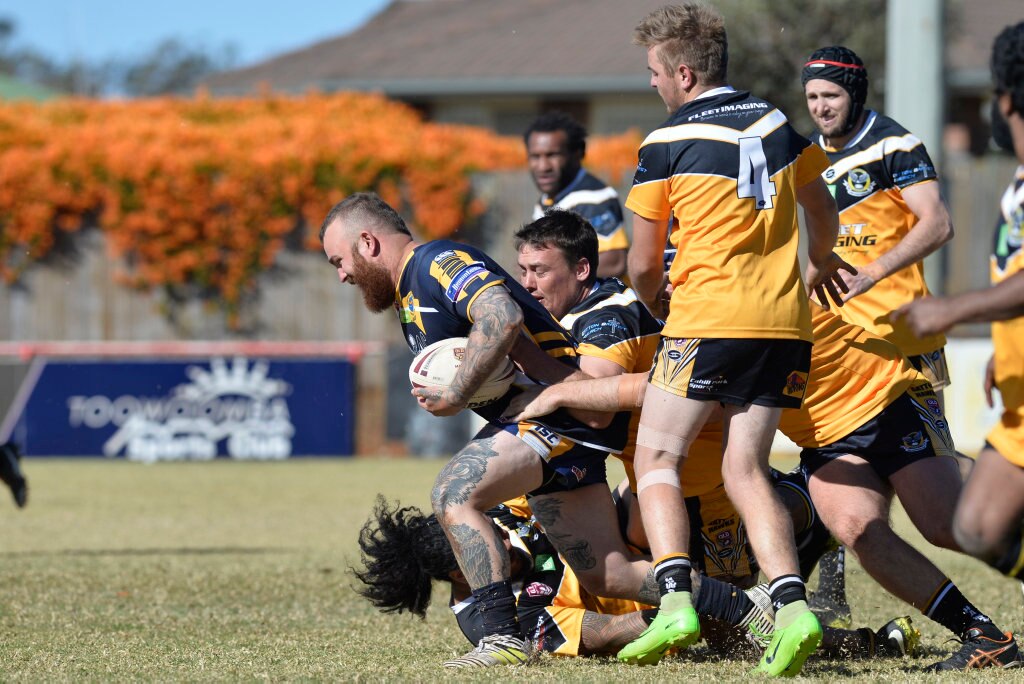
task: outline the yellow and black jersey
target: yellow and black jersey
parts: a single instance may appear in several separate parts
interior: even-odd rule
[[[870,263],[899,243],[916,224],[917,219],[902,197],[902,190],[916,184],[937,181],[935,168],[921,140],[888,117],[869,111],[863,127],[842,149],[825,148],[823,139],[819,138],[831,164],[822,175],[837,202],[841,226],[835,252],[856,268]],[[904,321],[892,321],[891,312],[908,302],[927,295],[923,263],[918,262],[903,269],[878,282],[867,292],[850,300],[839,311],[843,318],[893,342],[908,356],[928,353],[943,347],[946,338],[940,334],[918,339]]]
[[[572,334],[579,344],[578,353],[608,360],[623,368],[625,373],[649,372],[661,335],[662,322],[653,316],[634,291],[617,278],[597,279],[588,295],[561,320],[562,326]],[[640,409],[632,412],[626,411],[618,413],[608,429],[622,438],[615,446],[622,452],[622,459],[632,461]]]
[[[847,436],[879,413],[913,386],[927,381],[894,344],[841,318],[832,310],[827,310],[812,301],[811,306],[814,339],[809,376],[802,406],[798,409],[783,410],[779,429],[796,444],[805,448],[823,447]]]
[[[614,250],[628,249],[629,243],[618,194],[614,189],[586,171],[581,169],[572,182],[557,195],[553,197],[543,195],[533,209],[533,220],[539,219],[548,211],[552,209],[570,210],[582,216],[593,226],[597,234],[599,253]]]
[[[598,597],[584,590],[572,570],[559,555],[527,508],[502,504],[488,512],[493,521],[507,532],[516,552],[525,554],[529,561],[525,575],[514,579],[518,619],[524,637],[534,643],[537,649],[559,655],[580,656],[583,615],[588,611],[602,614],[619,615],[646,609],[651,606],[631,601]],[[470,597],[451,606],[460,628],[471,643],[476,644],[487,633],[474,598]]]
[[[446,240],[437,240],[415,246],[405,260],[396,290],[396,309],[408,347],[415,353],[440,340],[468,336],[473,323],[470,311],[473,303],[483,290],[497,286],[505,288],[523,311],[523,331],[549,355],[576,366],[576,342],[552,315],[485,253],[471,246]],[[609,445],[619,439],[608,431],[591,429],[570,416],[567,411],[561,410],[533,421],[577,443],[613,451]],[[497,422],[511,399],[519,390],[513,386],[504,398],[472,410],[488,421]],[[530,369],[522,369],[528,375]]]
[[[988,440],[1004,456],[1024,468],[1024,317],[992,323],[992,339],[994,347],[995,380],[1005,409],[999,426],[989,434]],[[990,263],[992,284],[997,284],[1024,269],[1024,165],[1017,168],[1015,179],[1002,196],[993,252]]]
[[[746,338],[811,339],[809,311],[798,263],[797,188],[817,178],[828,165],[824,152],[792,129],[783,113],[767,102],[731,88],[717,88],[682,106],[668,121],[646,138],[639,150],[639,162],[626,206],[645,219],[661,222],[674,218],[670,239],[677,252],[668,274],[674,288],[664,336],[678,338]]]

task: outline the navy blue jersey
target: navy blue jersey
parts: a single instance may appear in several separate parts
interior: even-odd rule
[[[396,306],[405,338],[411,350],[417,353],[434,342],[455,337],[467,337],[473,324],[470,311],[473,302],[482,291],[496,286],[505,288],[523,311],[523,332],[528,335],[549,355],[576,367],[576,342],[551,314],[493,260],[481,251],[468,245],[446,240],[438,240],[418,245],[408,256],[398,283]],[[579,443],[617,451],[613,445],[617,440],[606,430],[594,430],[574,419],[563,409],[534,421],[561,435]],[[495,402],[472,410],[488,421],[496,423],[511,399],[519,390],[514,387],[504,397]],[[529,378],[529,369],[522,370]]]
[[[634,291],[617,278],[596,279],[590,293],[561,320],[563,327],[570,331],[579,344],[578,353],[608,360],[622,367],[625,373],[646,372],[650,370],[661,336],[662,322],[653,316]],[[616,447],[625,451],[624,456],[631,457],[639,413],[637,409],[635,424],[631,426],[633,411],[618,412],[608,428],[617,438]]]

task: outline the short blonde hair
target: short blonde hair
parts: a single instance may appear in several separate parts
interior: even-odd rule
[[[699,3],[688,3],[681,5],[667,5],[647,15],[634,29],[633,42],[647,48],[656,47],[659,60],[670,72],[674,72],[683,63],[693,71],[701,85],[720,85],[726,83],[728,59],[727,36],[723,17],[715,8]]]

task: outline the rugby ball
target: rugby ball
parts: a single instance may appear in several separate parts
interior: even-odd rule
[[[413,388],[430,387],[450,387],[464,359],[468,339],[463,337],[440,340],[430,345],[416,355],[409,369],[409,377]],[[470,409],[481,407],[491,403],[503,396],[510,388],[515,378],[515,365],[506,357],[505,363],[499,366],[468,400],[466,407]]]

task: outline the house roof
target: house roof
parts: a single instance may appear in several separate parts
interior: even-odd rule
[[[665,4],[665,0],[393,0],[384,10],[353,32],[248,67],[209,76],[205,84],[217,94],[243,94],[267,85],[275,90],[300,92],[313,87],[323,90],[375,90],[399,97],[474,94],[568,95],[607,92],[647,92],[649,86],[643,53],[631,43],[632,29],[643,15]],[[987,0],[983,2],[957,1],[947,54],[950,86],[972,89],[988,87],[988,55],[993,38],[1005,25],[1024,19],[1019,0]]]
[[[397,96],[480,93],[509,94],[520,92],[557,94],[636,91],[645,93],[649,87],[643,52],[631,44],[632,29],[641,17],[664,4],[664,0],[444,0],[395,0],[358,30],[250,67],[210,76],[205,83],[216,93],[240,93],[250,91],[265,83],[276,90],[299,91],[315,86],[323,90],[380,90]],[[565,30],[585,22],[587,31]]]

